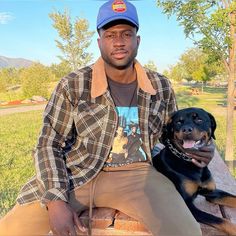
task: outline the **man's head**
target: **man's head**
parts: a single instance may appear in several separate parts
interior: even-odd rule
[[[137,54],[138,47],[140,42],[140,37],[136,35],[139,27],[138,17],[136,9],[133,4],[132,4],[126,0],[109,0],[104,4],[100,7],[97,19],[97,29],[100,37],[98,40],[98,44],[101,52],[101,56],[107,64],[117,69],[122,70],[132,65],[133,61]]]

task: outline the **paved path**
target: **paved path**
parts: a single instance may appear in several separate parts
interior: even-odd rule
[[[46,105],[47,104],[39,104],[41,105],[23,106],[16,107],[10,108],[4,108],[0,109],[0,116],[16,113],[26,112],[29,111],[40,110],[44,110],[44,109]]]

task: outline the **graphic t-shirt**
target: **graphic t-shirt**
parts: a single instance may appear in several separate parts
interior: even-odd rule
[[[110,154],[105,166],[111,166],[113,167],[125,165],[136,162],[146,161],[146,155],[141,147],[142,143],[140,132],[138,116],[137,97],[137,80],[129,84],[122,84],[108,79],[108,83],[111,95],[115,104],[118,117],[118,124],[117,128],[116,133]]]

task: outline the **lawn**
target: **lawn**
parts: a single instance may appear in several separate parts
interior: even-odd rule
[[[0,183],[0,216],[4,215],[5,212],[14,204],[16,196],[19,191],[22,184],[34,174],[32,152],[37,140],[38,134],[39,134],[42,120],[42,111],[31,111],[33,112],[20,113],[3,116],[0,116],[0,174],[1,178]]]
[[[2,116],[0,116],[0,174],[1,178],[0,183],[0,217],[4,215],[15,203],[15,199],[22,185],[34,174],[32,152],[36,144],[42,122],[42,111],[32,111],[30,112],[20,113]],[[176,92],[178,103],[180,108],[192,106],[201,107],[214,115],[217,121],[216,140],[217,147],[224,158],[225,140],[226,134],[225,130],[226,124],[226,108],[220,105],[225,102],[225,98],[226,90],[219,88],[204,88],[204,92],[197,95],[191,96],[188,87],[180,86],[173,86]],[[234,133],[236,134],[236,121],[234,122]],[[236,143],[236,136],[234,134],[234,142]],[[234,153],[236,154],[236,145]]]

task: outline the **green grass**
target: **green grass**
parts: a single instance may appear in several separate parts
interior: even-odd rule
[[[36,144],[42,122],[42,111],[31,111],[31,112],[12,114],[10,115],[0,116],[0,174],[1,178],[0,183],[0,217],[4,215],[15,203],[16,196],[22,186],[30,177],[34,175],[32,152]],[[225,100],[226,89],[217,88],[204,88],[204,93],[192,97],[188,87],[180,86],[175,86],[174,88],[176,92],[179,107],[182,108],[192,106],[201,107],[212,113],[215,117],[218,125],[216,132],[216,145],[222,156],[224,157],[226,130],[226,108],[217,104],[222,104]],[[236,122],[234,122],[234,142],[236,147]],[[236,149],[235,147],[234,152],[236,155]]]
[[[0,183],[0,216],[4,215],[8,209],[14,205],[17,194],[24,183],[34,174],[32,152],[36,144],[42,121],[42,111],[31,111],[33,112],[20,113],[3,116],[0,116],[0,174],[1,178]]]

